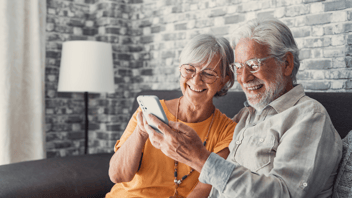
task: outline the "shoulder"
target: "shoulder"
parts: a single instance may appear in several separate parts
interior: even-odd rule
[[[232,126],[234,127],[237,123],[235,121],[228,117],[218,109],[216,109],[214,113],[215,115],[214,122],[218,123],[220,125],[228,126]]]
[[[298,100],[298,101],[294,106],[294,107],[299,108],[305,111],[308,111],[314,113],[322,113],[327,114],[327,112],[325,108],[321,103],[316,100],[309,97],[309,96],[305,96]]]

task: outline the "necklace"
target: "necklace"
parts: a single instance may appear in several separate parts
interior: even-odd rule
[[[178,191],[177,190],[179,186],[194,170],[192,167],[191,171],[188,174],[183,176],[180,180],[177,179],[178,173],[177,168],[178,170],[178,161],[174,161],[174,174],[175,180],[174,178],[175,187],[175,191],[173,196],[169,197],[170,198],[184,198],[180,195],[178,195]],[[210,131],[211,128],[214,120],[215,114],[215,108],[214,110],[211,122],[209,126],[207,134],[203,143],[204,147],[206,144],[206,142],[208,138]],[[178,120],[178,115],[180,103],[182,96],[178,99],[178,101],[176,113],[176,123]]]

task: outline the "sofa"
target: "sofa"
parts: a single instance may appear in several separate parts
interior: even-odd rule
[[[0,198],[44,198],[48,197],[53,198],[61,198],[82,197],[93,198],[104,197],[113,185],[108,176],[109,161],[113,153],[105,153],[103,154],[90,154],[86,155],[57,158],[53,158],[23,162],[0,166]],[[343,139],[352,128],[352,93],[320,93],[314,92],[306,94],[322,103],[327,110],[335,127]],[[243,106],[243,102],[246,100],[244,93],[240,92],[229,92],[226,96],[214,99],[214,105],[229,117],[233,117]],[[161,99],[170,99],[178,97],[182,95],[181,91],[158,90],[145,90],[136,95],[156,95]],[[138,104],[135,99],[132,109],[132,113],[138,108]],[[341,181],[347,181],[342,177]]]

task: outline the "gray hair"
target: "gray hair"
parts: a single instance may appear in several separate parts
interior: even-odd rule
[[[247,22],[236,31],[232,35],[232,45],[234,49],[236,45],[241,39],[246,38],[255,40],[259,44],[268,46],[270,51],[270,55],[274,56],[278,62],[282,63],[285,61],[284,58],[287,52],[292,52],[294,59],[294,67],[291,76],[292,81],[295,85],[296,81],[296,75],[299,69],[300,64],[299,59],[299,51],[292,34],[289,28],[282,22],[277,19],[269,19],[263,20],[255,19]]]
[[[227,75],[229,77],[229,81],[225,84],[221,90],[214,95],[215,97],[222,96],[226,95],[229,89],[233,86],[234,82],[234,71],[233,67],[234,59],[234,53],[232,48],[228,40],[222,37],[216,37],[212,35],[208,34],[202,34],[196,36],[190,40],[183,49],[180,55],[180,64],[197,64],[206,65],[202,68],[204,69],[210,64],[215,55],[219,55],[220,59],[221,81],[223,81]]]

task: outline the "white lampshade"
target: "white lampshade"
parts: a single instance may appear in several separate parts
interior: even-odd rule
[[[112,48],[110,44],[101,42],[91,41],[69,41],[63,43],[61,61],[59,80],[58,91],[63,92],[114,92],[114,77],[112,53]]]

